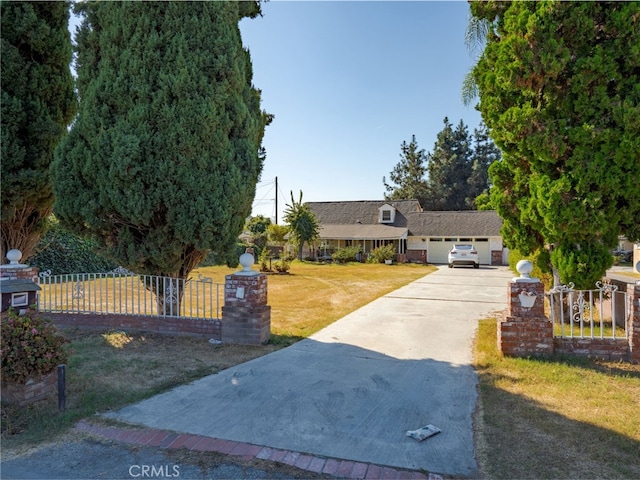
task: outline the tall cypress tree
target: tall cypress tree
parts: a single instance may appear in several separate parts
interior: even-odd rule
[[[1,229],[0,252],[3,260],[8,249],[16,248],[22,251],[24,260],[30,256],[42,234],[53,203],[53,196],[49,172],[55,147],[66,132],[66,128],[76,111],[73,79],[69,68],[72,52],[70,36],[68,29],[69,2],[0,2],[1,30],[1,49],[0,54],[2,83],[0,163],[2,180],[0,225]]]
[[[471,2],[471,10],[478,23],[486,24],[486,46],[473,71],[480,98],[479,109],[504,157],[491,166],[491,203],[503,219],[503,236],[508,246],[526,254],[542,249],[543,267],[551,268],[562,283],[572,282],[580,288],[592,288],[612,263],[611,249],[617,244],[619,234],[625,234],[629,240],[640,240],[640,189],[638,185],[640,160],[640,2],[568,2],[546,1],[542,2]]]
[[[228,255],[249,214],[264,160],[260,144],[270,116],[260,110],[260,93],[252,84],[252,68],[249,53],[243,49],[238,23],[242,17],[255,17],[260,13],[259,2],[82,2],[75,8],[84,18],[77,37],[78,90],[81,101],[78,118],[57,151],[53,169],[56,198],[55,211],[62,224],[73,231],[94,238],[107,257],[139,273],[185,278],[209,251]]]

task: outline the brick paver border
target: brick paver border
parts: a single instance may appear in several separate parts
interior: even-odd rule
[[[167,449],[176,449],[180,448],[196,451],[220,453],[237,457],[242,460],[247,461],[255,458],[294,466],[302,470],[320,474],[327,474],[337,478],[383,480],[403,479],[420,480],[444,480],[442,476],[432,473],[425,474],[421,471],[400,470],[384,466],[341,459],[326,458],[305,453],[279,449],[197,435],[171,432],[154,429],[121,428],[100,426],[83,420],[76,424],[76,430],[123,443],[142,446],[149,446]]]

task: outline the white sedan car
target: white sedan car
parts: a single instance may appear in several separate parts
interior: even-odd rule
[[[455,244],[448,254],[448,264],[449,268],[453,268],[456,265],[472,265],[475,269],[479,268],[479,259],[477,250],[470,244]]]

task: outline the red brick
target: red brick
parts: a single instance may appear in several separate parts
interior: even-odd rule
[[[306,470],[316,473],[321,473],[323,469],[326,462],[326,460],[322,458],[318,457],[313,457],[311,461],[307,467]]]
[[[195,435],[190,435],[188,439],[184,442],[183,447],[188,449],[192,449],[203,437]]]
[[[366,475],[368,467],[368,464],[357,462],[355,462],[353,466],[352,470],[350,474],[350,477],[356,479],[363,479],[367,476]]]
[[[270,460],[276,462],[282,462],[282,460],[288,452],[283,450],[273,450],[272,454],[271,452]]]
[[[274,450],[269,447],[263,447],[260,451],[256,456],[256,458],[267,460],[268,460],[273,452],[273,451]]]
[[[147,445],[148,443],[157,433],[155,430],[145,430],[143,434],[138,440],[136,443],[140,445]]]
[[[336,475],[342,477],[349,477],[352,470],[354,466],[354,462],[353,461],[341,460],[337,468]]]
[[[156,434],[151,438],[147,444],[147,445],[152,446],[159,446],[168,435],[168,433],[163,431],[156,431]]]
[[[229,454],[237,447],[238,443],[238,442],[226,440],[223,440],[220,444],[220,448],[218,451],[225,454]]]
[[[192,436],[188,434],[181,434],[176,438],[175,438],[173,442],[168,446],[168,448],[175,449],[183,447],[183,446],[188,439]]]
[[[159,447],[164,448],[168,447],[179,435],[180,434],[175,433],[171,433],[160,443]]]
[[[381,479],[390,480],[396,480],[398,477],[398,472],[397,470],[386,467],[385,466],[382,470],[380,477]]]
[[[338,461],[337,461],[333,459],[328,459],[326,462],[324,467],[322,473],[330,475],[335,475],[337,471],[338,467]]]
[[[293,466],[297,460],[301,453],[297,452],[288,451],[285,455],[282,460],[282,463]]]
[[[302,469],[307,469],[307,468],[311,461],[313,457],[309,455],[300,455],[296,461],[294,465],[296,467]]]
[[[370,464],[367,470],[366,477],[364,477],[368,480],[376,480],[381,478],[382,470],[382,468],[376,465],[372,464]]]

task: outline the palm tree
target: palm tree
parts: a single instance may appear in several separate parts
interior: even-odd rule
[[[311,243],[319,237],[319,225],[314,213],[310,209],[307,205],[302,202],[303,193],[300,190],[300,197],[296,203],[291,190],[291,204],[286,204],[286,208],[284,212],[284,221],[290,225],[290,237],[294,242],[298,244],[298,258],[302,261],[302,253],[304,242]]]

